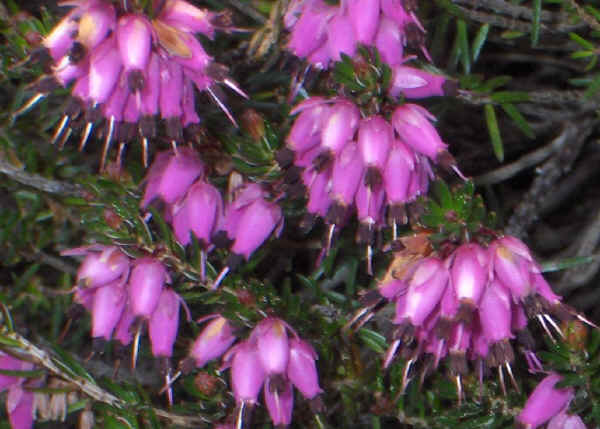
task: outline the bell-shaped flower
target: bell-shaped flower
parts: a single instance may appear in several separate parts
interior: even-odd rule
[[[135,92],[144,88],[144,71],[149,63],[152,45],[152,26],[146,17],[136,14],[130,14],[120,17],[117,26],[116,36],[118,44],[118,51],[125,69],[128,74],[127,78],[129,83],[130,89]]]
[[[264,390],[264,398],[266,406],[273,424],[275,427],[284,426],[288,426],[291,422],[293,406],[293,394],[292,383],[286,382],[281,390],[276,387],[270,380],[267,380]]]
[[[84,46],[88,50],[92,50],[96,47],[114,30],[116,23],[116,12],[113,4],[102,2],[104,3],[98,3],[91,7],[80,17],[76,40]]]
[[[65,16],[42,41],[42,45],[46,48],[54,61],[58,61],[65,56],[73,44],[74,40],[73,35],[78,32],[78,19],[80,15],[76,9]]]
[[[182,147],[177,149],[177,153],[170,151],[161,152],[157,155],[146,176],[146,186],[144,196],[141,202],[141,207],[146,207],[154,198],[159,197],[168,204],[172,204],[184,195],[195,180],[204,175],[204,166],[197,153],[191,149]]]
[[[247,340],[237,345],[232,359],[231,368],[231,382],[235,399],[239,403],[255,404],[266,377],[266,373],[262,366],[257,350],[256,345]]]
[[[131,331],[131,329],[135,320],[135,316],[130,309],[129,305],[126,305],[122,312],[121,316],[117,324],[113,333],[113,338],[121,343],[121,345],[126,346],[132,342],[133,338],[133,334]]]
[[[383,171],[383,176],[386,195],[389,204],[402,204],[408,201],[408,189],[415,166],[414,154],[399,140],[395,140],[390,149],[386,165]]]
[[[392,123],[401,140],[417,152],[427,156],[435,161],[439,153],[446,150],[447,146],[441,139],[438,133],[431,123],[434,118],[425,108],[415,104],[405,104],[396,108],[392,116]]]
[[[173,218],[172,223],[177,240],[183,245],[189,244],[191,240],[190,235],[192,232],[199,241],[203,247],[208,247],[216,224],[223,211],[221,194],[215,187],[201,180],[192,185],[189,189],[184,199],[174,205],[172,211]]]
[[[392,70],[392,78],[389,93],[391,96],[396,97],[402,94],[405,98],[417,99],[435,96],[441,96],[445,94],[444,85],[448,80],[442,75],[437,75],[426,71],[404,65],[396,65]]]
[[[177,335],[179,323],[179,312],[181,303],[181,299],[177,293],[169,288],[162,289],[162,291],[157,305],[148,322],[148,331],[152,349],[152,352],[155,357],[171,357],[173,350],[173,346]]]
[[[372,116],[367,119],[363,119],[360,124],[357,143],[365,166],[372,166],[381,171],[384,169],[393,140],[393,130],[389,123],[381,116]]]
[[[206,326],[194,342],[190,351],[189,356],[194,359],[196,365],[199,369],[208,362],[219,357],[228,350],[236,339],[233,332],[230,322],[221,315],[216,315]]]
[[[122,64],[116,45],[116,38],[112,36],[103,41],[91,54],[90,60],[88,96],[94,103],[101,104],[107,101],[111,95],[118,81],[121,72]]]
[[[403,61],[404,45],[403,34],[398,24],[392,20],[386,17],[381,18],[375,41],[375,45],[384,62],[391,66],[399,64]]]
[[[290,351],[289,346],[289,341],[286,330],[287,326],[281,319],[269,317],[263,320],[255,327],[252,333],[252,340],[256,342],[260,362],[267,375],[284,374],[288,365]]]
[[[306,341],[296,338],[292,338],[289,342],[289,360],[287,370],[287,376],[293,384],[302,394],[306,399],[311,399],[318,395],[322,390],[319,385],[318,378],[318,374],[315,361],[319,358],[312,346]]]
[[[438,305],[447,285],[449,276],[448,271],[440,259],[433,257],[427,257],[417,262],[406,280],[408,287],[406,295],[402,297],[402,300],[397,300],[396,313],[394,323],[400,324],[407,320],[414,326],[420,326],[431,313],[434,308]]]
[[[451,283],[459,300],[473,308],[477,306],[484,290],[488,279],[487,260],[487,255],[483,248],[477,244],[464,244],[453,252],[450,273]]]
[[[335,12],[335,8],[329,6],[322,0],[315,0],[317,1],[306,2],[302,13],[295,24],[287,47],[296,55],[300,57],[306,57],[322,45],[326,40],[326,26],[327,22]]]
[[[160,298],[167,278],[167,272],[165,267],[160,261],[148,257],[137,260],[134,267],[131,272],[129,280],[129,300],[132,313],[137,317],[149,318],[157,307]]]
[[[355,195],[362,177],[363,165],[360,150],[356,144],[347,144],[334,161],[332,176],[332,198],[345,207],[351,206],[354,200]],[[352,171],[352,175],[347,173]]]
[[[214,36],[214,27],[211,21],[214,17],[214,13],[205,9],[201,9],[183,0],[167,0],[160,14],[159,19],[168,24],[181,30],[193,33],[199,32],[210,38]]]
[[[235,237],[231,250],[234,254],[243,256],[247,261],[251,254],[263,243],[282,221],[282,217],[281,208],[275,203],[271,203],[261,198],[246,206],[238,222]]]
[[[554,386],[563,379],[558,373],[551,373],[540,382],[528,398],[524,407],[516,419],[520,423],[527,429],[534,429],[542,425],[560,412],[570,401],[574,395],[573,388],[567,388],[559,389]]]
[[[107,284],[120,278],[128,275],[130,264],[130,259],[115,246],[86,246],[88,247],[76,248],[61,252],[61,255],[73,256],[85,254],[86,256],[79,268],[77,272],[77,283],[83,287],[92,288],[98,287]]]
[[[127,302],[127,294],[122,281],[116,281],[107,285],[97,288],[94,294],[92,310],[92,338],[101,338],[107,340],[111,339],[113,331],[120,319]]]
[[[380,0],[363,0],[361,1],[350,1],[346,3],[350,20],[354,29],[354,33],[357,41],[360,43],[370,45],[373,41],[378,28],[380,15]]]
[[[509,288],[515,300],[519,300],[530,295],[533,291],[533,283],[532,274],[539,271],[526,246],[519,240],[513,237],[506,236],[491,243],[488,249],[490,253],[493,275]]]
[[[329,21],[327,28],[327,48],[329,58],[334,61],[340,61],[342,53],[352,57],[355,55],[356,49],[356,41],[354,35],[352,23],[348,15],[339,13]]]
[[[352,140],[358,126],[360,117],[360,113],[355,104],[347,100],[339,100],[329,108],[329,114],[324,120],[321,133],[321,146],[330,152],[335,156],[343,149],[347,142]]]
[[[510,294],[506,289],[498,280],[494,280],[487,286],[479,304],[479,318],[482,331],[489,344],[492,344],[506,339],[513,338],[512,329],[512,314]]]

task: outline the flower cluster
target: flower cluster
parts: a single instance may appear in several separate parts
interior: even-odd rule
[[[266,200],[266,193],[258,184],[241,184],[231,190],[231,199],[225,205],[218,189],[207,182],[204,173],[204,166],[195,151],[187,148],[178,148],[176,152],[171,151],[159,153],[149,170],[146,179],[146,186],[141,205],[145,207],[154,200],[159,199],[166,204],[165,217],[171,223],[176,238],[184,246],[190,244],[192,235],[198,240],[204,252],[208,252],[217,246],[230,246],[232,255],[227,262],[227,271],[233,268],[244,259],[248,260],[252,253],[276,230],[283,226],[281,209],[277,204]],[[214,287],[218,286],[219,281],[215,281]]]
[[[406,383],[411,365],[423,355],[427,356],[432,368],[437,368],[439,361],[448,355],[451,371],[458,383],[460,399],[460,377],[468,371],[468,360],[478,362],[481,377],[484,364],[488,367],[497,367],[502,382],[504,367],[518,390],[510,368],[515,356],[510,341],[516,336],[521,343],[532,372],[541,371],[541,365],[533,352],[535,346],[533,338],[527,329],[528,317],[537,319],[549,336],[553,338],[548,324],[562,334],[551,315],[561,318],[582,317],[561,302],[559,297],[553,293],[525,244],[510,235],[493,240],[487,247],[472,242],[459,246],[443,260],[434,252],[419,254],[409,247],[400,252],[391,274],[379,284],[377,291],[364,296],[365,308],[358,317],[364,316],[381,298],[395,302],[395,316],[392,322],[396,325],[391,345],[384,359],[384,367],[389,365],[399,348],[408,360],[404,379]]]
[[[170,358],[178,331],[180,305],[182,301],[178,294],[166,285],[169,281],[167,269],[159,260],[149,257],[132,260],[114,246],[93,245],[64,251],[62,255],[77,256],[86,255],[78,270],[74,301],[90,311],[92,316],[92,334],[97,348],[107,341],[115,339],[123,346],[129,345],[132,341],[135,333],[138,339],[143,323],[147,322],[152,351],[155,357]]]
[[[34,392],[23,388],[26,378],[9,375],[0,374],[0,393],[8,389],[8,394],[6,400],[6,407],[9,420],[12,429],[28,429],[32,427],[34,416]],[[32,370],[34,366],[29,362],[23,361],[9,355],[0,352],[0,369],[10,371],[28,371]]]
[[[517,417],[518,422],[524,429],[534,429],[549,421],[547,429],[585,429],[586,426],[578,415],[571,415],[567,413],[570,402],[574,396],[574,392],[573,388],[567,388],[561,389],[554,386],[563,379],[556,373],[549,373],[538,385],[530,395],[522,411]]]
[[[331,61],[339,61],[341,53],[352,57],[356,52],[359,44],[376,47],[384,61],[391,66],[403,63],[404,47],[419,48],[427,58],[430,58],[424,46],[424,37],[425,31],[415,14],[416,3],[400,0],[345,0],[337,7],[324,0],[292,0],[284,19],[284,25],[292,33],[287,48],[295,55],[304,58],[317,67],[327,69]]]
[[[214,63],[212,57],[208,55],[194,34],[198,32],[212,39],[219,16],[206,10],[197,8],[184,0],[168,0],[160,3],[159,10],[153,10],[152,19],[140,11],[129,11],[106,0],[79,0],[66,3],[74,7],[43,41],[44,52],[52,61],[52,75],[41,79],[36,86],[38,94],[20,110],[26,110],[45,94],[59,86],[67,87],[73,83],[72,91],[73,99],[69,104],[54,136],[54,142],[62,136],[62,146],[73,132],[68,123],[78,117],[85,124],[80,145],[84,146],[96,121],[101,118],[105,120],[103,161],[114,137],[120,142],[132,140],[138,131],[142,138],[145,163],[147,158],[147,140],[158,135],[155,118],[159,115],[165,121],[167,138],[171,141],[182,141],[182,129],[200,121],[195,109],[194,87],[201,91],[206,90],[229,115],[227,110],[211,88],[216,81],[223,82],[241,93],[233,81],[226,77],[226,68]]]
[[[327,99],[320,97],[312,97],[300,103],[291,113],[298,115],[287,138],[287,152],[280,153],[280,161],[284,163],[292,158],[294,166],[301,170],[301,179],[308,193],[307,212],[313,216],[321,216],[330,225],[343,225],[354,207],[361,225],[358,235],[359,242],[371,244],[375,230],[385,224],[384,216],[387,210],[388,220],[394,225],[406,222],[405,204],[427,192],[429,181],[433,176],[431,164],[450,157],[442,140],[431,122],[434,118],[428,111],[419,105],[407,103],[396,108],[392,115],[391,123],[379,115],[362,118],[358,107],[349,100],[342,98]]]
[[[248,339],[234,346],[224,356],[224,368],[230,367],[233,392],[240,409],[255,404],[262,388],[264,395],[264,400],[274,425],[289,425],[292,417],[293,401],[293,385],[297,388],[306,399],[313,399],[321,392],[315,362],[317,355],[309,343],[299,338],[296,332],[281,319],[269,317],[263,320],[255,327]],[[293,337],[288,337],[287,330]]]

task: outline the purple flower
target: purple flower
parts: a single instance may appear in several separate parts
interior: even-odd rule
[[[127,294],[122,282],[115,282],[100,287],[95,290],[92,309],[92,337],[97,338],[102,338],[106,340],[110,340],[114,329],[119,321],[125,307],[127,300]]]
[[[192,185],[189,189],[184,199],[174,205],[172,209],[173,218],[172,223],[177,240],[184,246],[190,243],[190,233],[194,234],[203,247],[208,247],[213,232],[219,218],[223,211],[221,194],[215,187],[201,180]]]
[[[289,356],[289,342],[286,330],[287,328],[285,322],[277,318],[266,318],[259,323],[252,332],[252,340],[256,341],[259,358],[263,368],[268,375],[283,374],[288,366]]]
[[[163,290],[159,298],[156,308],[149,319],[148,326],[149,336],[152,348],[152,352],[155,357],[169,357],[172,355],[173,347],[178,331],[179,321],[179,312],[181,300],[178,294],[169,288]]]
[[[133,269],[132,269],[129,281],[129,300],[132,313],[137,317],[149,318],[157,307],[164,286],[167,279],[167,272],[165,266],[159,261],[150,257],[137,260]]]
[[[444,76],[430,73],[426,71],[403,65],[396,65],[392,70],[392,77],[391,86],[388,93],[395,98],[401,94],[408,98],[424,98],[434,96],[440,96],[444,95],[444,85],[447,81]]]
[[[434,160],[435,161],[439,153],[446,150],[447,145],[443,143],[439,135],[430,122],[435,119],[427,110],[420,106],[415,104],[405,104],[396,108],[392,117],[392,123],[401,140],[416,151]]]
[[[547,425],[547,429],[586,429],[585,425],[581,418],[577,415],[569,414],[564,410],[552,418]]]
[[[217,358],[227,351],[236,339],[229,321],[222,316],[215,314],[213,320],[208,323],[194,342],[190,351],[190,357],[194,359],[196,365],[199,369],[209,361]]]
[[[555,388],[555,384],[561,381],[562,377],[556,373],[551,373],[539,383],[529,397],[521,413],[517,416],[517,420],[528,429],[535,429],[546,422],[559,413],[570,401],[574,397],[574,392],[572,388],[567,388],[561,389]]]
[[[513,338],[511,321],[512,315],[510,294],[500,282],[496,281],[492,281],[486,288],[481,300],[479,307],[479,314],[480,322],[483,334],[487,340],[488,344],[492,344],[506,339]]]
[[[340,61],[341,59],[340,54],[345,54],[351,57],[354,56],[356,49],[356,40],[354,36],[352,21],[346,14],[338,14],[330,20],[327,29],[327,46],[328,56],[334,61]]]
[[[172,151],[161,152],[157,155],[146,176],[146,187],[144,196],[141,202],[141,207],[146,207],[154,198],[159,197],[168,204],[172,204],[185,195],[189,188],[196,179],[203,176],[204,172],[204,166],[198,155],[194,150],[183,147],[177,149],[177,154]]]
[[[92,288],[102,286],[121,278],[126,278],[128,276],[130,264],[129,258],[124,254],[115,246],[92,245],[68,250],[60,253],[64,256],[71,256],[86,255],[77,272],[77,283],[83,287]]]
[[[357,143],[361,153],[363,162],[367,167],[371,166],[375,167],[381,171],[385,166],[388,156],[389,151],[393,141],[393,130],[389,123],[380,116],[372,116],[367,119],[363,119],[360,124]]]
[[[231,365],[231,380],[234,396],[238,403],[243,403],[254,404],[262,387],[267,375],[261,363],[256,346],[249,341],[245,341],[236,346]]]
[[[379,24],[380,10],[380,0],[362,0],[360,1],[352,1],[346,2],[346,4],[351,22],[354,29],[356,40],[361,43],[368,45],[372,44]]]
[[[489,247],[490,256],[492,265],[493,273],[504,285],[509,288],[514,298],[519,300],[531,294],[533,290],[532,273],[540,272],[538,268],[524,243],[513,237],[507,236],[493,242]]]
[[[289,361],[287,369],[287,376],[293,384],[302,394],[306,398],[311,399],[318,395],[322,390],[319,385],[318,379],[318,375],[315,362],[318,357],[312,346],[306,341],[296,338],[292,338],[289,344],[290,350]]]
[[[458,299],[474,308],[477,306],[488,280],[488,273],[487,266],[488,264],[486,252],[477,244],[466,244],[461,246],[453,253],[450,271],[450,275],[451,283],[456,293]]]
[[[291,423],[293,406],[293,393],[292,384],[289,382],[285,383],[282,389],[278,389],[274,384],[267,380],[264,390],[264,398],[266,406],[274,426],[287,426]]]
[[[167,24],[187,32],[194,33],[198,32],[212,38],[214,34],[214,27],[211,22],[215,14],[207,10],[198,8],[187,2],[182,0],[167,0],[160,14],[159,19]]]
[[[23,389],[20,385],[10,388],[9,390],[6,402],[6,409],[9,417],[9,421],[12,429],[29,429],[33,427],[34,411],[33,407],[34,403],[34,392]]]

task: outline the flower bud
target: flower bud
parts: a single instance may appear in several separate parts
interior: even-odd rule
[[[163,8],[159,18],[163,21],[172,26],[186,32],[195,33],[199,32],[207,36],[212,39],[214,35],[214,27],[211,23],[214,13],[207,10],[198,8],[183,0],[167,0]]]
[[[397,65],[392,70],[392,77],[391,86],[389,90],[389,94],[394,97],[402,95],[407,98],[424,98],[434,96],[440,96],[444,95],[443,85],[447,80],[444,76],[433,74],[423,70],[403,65]]]
[[[324,43],[326,39],[326,25],[328,18],[334,13],[335,8],[328,6],[322,0],[305,3],[303,11],[295,25],[292,31],[288,45],[288,49],[292,51],[297,57],[307,57]]]
[[[114,7],[109,3],[100,3],[88,9],[80,18],[77,34],[77,41],[86,47],[90,52],[114,30],[116,23],[116,13]]]
[[[96,251],[91,247],[87,249],[83,248],[62,252],[63,255],[76,255],[80,250],[88,254],[80,266],[77,272],[77,283],[88,288],[93,288],[105,285],[118,279],[119,277],[126,276],[129,270],[129,258],[124,254],[115,246],[103,246]]]
[[[235,238],[231,250],[235,254],[243,256],[247,261],[251,254],[266,240],[276,227],[282,220],[282,215],[280,207],[275,203],[270,203],[261,198],[246,207],[239,219],[235,234]]]

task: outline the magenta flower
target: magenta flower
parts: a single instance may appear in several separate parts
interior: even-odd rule
[[[190,243],[190,234],[193,233],[203,247],[208,247],[217,222],[223,211],[223,205],[220,192],[213,186],[201,180],[192,185],[189,189],[184,199],[174,205],[172,209],[173,215],[172,225],[177,239],[182,245],[186,245]]]
[[[12,429],[29,429],[33,427],[34,415],[34,392],[23,389],[19,384],[9,389],[6,402],[6,409],[9,417],[9,421]]]
[[[453,254],[453,259],[451,263],[450,274],[451,283],[456,293],[457,298],[463,303],[473,308],[477,306],[488,280],[488,267],[487,255],[483,248],[476,244],[466,244],[459,247]]]
[[[177,335],[179,323],[179,311],[181,303],[181,299],[178,294],[169,288],[163,290],[159,298],[158,303],[148,322],[148,332],[152,348],[152,352],[155,357],[171,357],[173,350],[173,346]]]
[[[547,429],[586,429],[586,426],[582,420],[578,415],[568,414],[565,409],[552,418],[547,425]]]
[[[405,104],[396,108],[392,117],[392,123],[401,140],[416,151],[436,161],[436,159],[439,153],[445,151],[447,147],[442,141],[436,130],[430,122],[435,119],[427,110],[420,106],[415,104]]]
[[[292,384],[288,381],[281,390],[268,380],[267,381],[264,388],[264,398],[266,406],[274,426],[287,426],[291,423],[293,406],[293,393]]]
[[[208,317],[215,317],[206,326],[194,342],[190,351],[189,356],[194,359],[196,365],[199,369],[208,362],[219,357],[228,350],[236,339],[229,321],[222,316],[218,315]]]
[[[107,340],[111,339],[113,331],[120,319],[127,302],[127,293],[122,282],[115,281],[115,282],[100,287],[95,290],[92,309],[92,337]]]
[[[286,330],[287,326],[281,319],[273,318],[266,318],[259,323],[252,332],[252,339],[256,341],[257,347],[258,355],[263,368],[268,375],[283,374],[288,366],[289,356],[289,342]]]
[[[306,341],[293,337],[290,341],[290,353],[287,371],[287,376],[293,384],[302,394],[306,399],[311,399],[318,395],[322,390],[319,385],[318,379],[318,375],[315,362],[318,357],[313,347]]]
[[[517,417],[518,422],[522,424],[527,429],[534,429],[540,426],[561,412],[568,404],[575,394],[572,388],[567,388],[561,389],[555,388],[555,384],[559,382],[562,378],[558,373],[551,373],[540,382],[529,397],[522,411]]]
[[[233,356],[231,366],[231,381],[235,398],[238,403],[254,404],[262,387],[267,375],[261,363],[256,346],[247,340],[237,345]]]
[[[523,299],[533,292],[532,274],[539,272],[539,270],[527,248],[521,241],[513,237],[508,236],[497,240],[490,245],[489,249],[494,275],[505,285],[509,288],[515,299]]]
[[[137,260],[133,269],[132,269],[129,281],[129,297],[130,307],[133,315],[137,317],[150,318],[157,307],[164,286],[167,280],[167,272],[165,266],[159,261],[150,257]]]
[[[60,253],[64,256],[73,256],[86,255],[77,272],[77,283],[83,287],[92,288],[102,286],[122,278],[126,279],[129,273],[130,263],[129,258],[124,254],[115,246],[92,245],[68,250]]]
[[[147,174],[145,179],[146,185],[144,196],[141,202],[141,206],[145,207],[153,200],[158,197],[168,204],[172,204],[185,195],[189,188],[196,179],[203,176],[204,172],[204,165],[195,151],[188,148],[182,147],[177,149],[177,153],[170,151],[160,152],[156,157]]]

